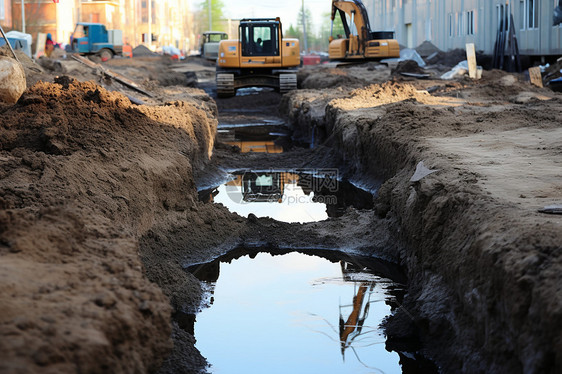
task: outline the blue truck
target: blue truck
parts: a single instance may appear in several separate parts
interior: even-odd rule
[[[107,30],[104,24],[96,23],[88,23],[82,22],[77,24],[75,29],[70,38],[70,46],[71,52],[87,55],[99,55],[102,61],[106,61],[112,58],[116,55],[122,55],[123,49],[122,30]]]

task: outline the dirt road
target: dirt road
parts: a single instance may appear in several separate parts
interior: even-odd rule
[[[212,67],[190,62],[177,63],[161,57],[148,57],[130,60],[112,60],[107,66],[137,81],[151,96],[135,91],[73,61],[47,64],[48,69],[26,62],[29,89],[16,105],[1,107],[0,250],[0,369],[4,372],[179,372],[199,372],[207,363],[194,347],[194,337],[171,318],[173,314],[196,311],[200,302],[200,282],[183,269],[190,264],[207,261],[233,249],[262,243],[272,250],[332,248],[379,256],[402,264],[410,277],[410,289],[403,308],[387,322],[388,345],[399,345],[400,338],[419,332],[425,354],[448,372],[559,372],[562,368],[561,216],[539,213],[539,209],[562,202],[562,170],[561,95],[532,87],[519,76],[486,71],[481,81],[408,80],[391,74],[391,69],[375,64],[339,69],[324,68],[304,69],[298,74],[304,88],[282,97],[274,93],[214,101],[202,88],[190,87],[195,72],[201,87],[209,88],[213,73]],[[338,167],[348,179],[373,185],[380,176],[385,180],[375,199],[375,211],[350,210],[342,217],[309,224],[286,224],[267,219],[247,219],[229,212],[225,207],[199,202],[196,187],[214,179],[220,170],[241,166]],[[263,114],[286,117],[298,141],[318,143],[315,149],[296,148],[280,155],[242,154],[223,144],[215,144],[216,124],[243,115],[248,121]],[[435,172],[415,182],[409,181],[420,161]],[[258,114],[235,114],[237,106],[256,105]]]

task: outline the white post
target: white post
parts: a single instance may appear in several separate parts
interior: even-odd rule
[[[26,29],[25,14],[25,1],[23,0],[21,0],[21,5],[22,23],[22,32],[25,33],[26,33]]]
[[[303,29],[304,47],[304,51],[307,52],[308,50],[307,40],[306,29],[306,20],[305,13],[304,0],[302,0],[302,17]]]

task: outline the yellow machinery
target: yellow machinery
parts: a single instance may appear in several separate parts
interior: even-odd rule
[[[283,39],[282,34],[282,26],[279,18],[274,19],[244,19],[239,22],[239,40],[224,40],[220,42],[216,76],[217,93],[219,97],[235,96],[237,88],[248,87],[272,87],[283,93],[297,88],[297,71],[300,64],[300,49],[298,39]]]
[[[391,58],[400,56],[400,51],[398,42],[394,38],[394,32],[390,31],[371,31],[367,11],[361,0],[350,0],[346,1],[332,0],[332,9],[331,14],[332,26],[337,13],[341,18],[345,33],[345,38],[341,37],[335,39],[330,35],[329,54],[330,60],[354,60],[377,59]]]

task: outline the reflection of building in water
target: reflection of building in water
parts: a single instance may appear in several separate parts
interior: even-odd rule
[[[243,174],[235,175],[235,179],[227,183],[227,186],[235,186],[240,187],[243,196],[243,200],[249,202],[282,202],[283,195],[287,184],[298,184],[299,175],[287,172],[248,172]]]
[[[345,359],[345,350],[350,347],[355,339],[362,334],[364,323],[369,314],[370,302],[370,296],[376,283],[372,281],[362,281],[355,290],[355,294],[351,305],[340,306],[339,331],[342,357]],[[342,272],[344,280],[349,281],[353,280],[348,274],[360,270],[355,265],[345,261],[341,261]],[[342,314],[342,307],[351,307],[352,310],[345,322]]]

